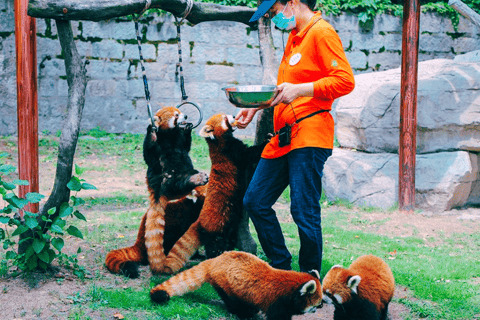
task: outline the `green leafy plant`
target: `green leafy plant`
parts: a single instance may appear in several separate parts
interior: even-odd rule
[[[82,190],[96,189],[97,188],[74,175],[66,186],[76,194],[70,197],[70,202],[61,204],[58,214],[56,208],[49,209],[47,215],[42,215],[30,212],[24,209],[28,203],[39,203],[45,196],[34,192],[26,194],[25,199],[17,196],[14,191],[18,185],[28,185],[29,181],[16,179],[8,183],[6,179],[16,168],[8,164],[0,164],[0,193],[6,205],[0,209],[0,240],[5,251],[5,259],[11,261],[11,265],[15,266],[24,271],[32,271],[38,269],[46,270],[57,257],[61,263],[78,268],[76,256],[69,256],[61,251],[66,243],[63,238],[65,234],[84,239],[82,233],[76,226],[66,222],[74,218],[86,221],[86,217],[75,208],[85,203],[83,199],[77,197],[77,193]],[[22,235],[22,239],[17,241],[19,245],[23,243],[27,246],[25,252],[20,254],[15,251],[16,237]],[[78,176],[82,173],[82,169],[76,165],[75,171]],[[23,210],[24,214],[23,218],[20,217],[19,210]],[[0,158],[4,158],[7,154],[3,153]]]

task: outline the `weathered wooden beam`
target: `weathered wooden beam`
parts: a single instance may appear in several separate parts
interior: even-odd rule
[[[480,27],[480,15],[478,14],[472,9],[467,5],[460,0],[451,0],[447,3],[466,18],[476,25]]]
[[[28,0],[15,0],[15,24],[17,75],[17,108],[18,130],[18,143],[19,179],[30,181],[28,186],[19,186],[19,196],[24,198],[27,193],[32,192],[39,192],[38,136],[38,109],[37,86],[37,78],[36,23],[34,18],[27,16],[27,8]],[[30,203],[24,209],[37,214],[40,205]],[[23,218],[23,212],[21,209],[20,214]]]
[[[80,20],[101,21],[141,12],[145,8],[146,0],[29,0],[28,13],[31,17],[65,20]],[[255,9],[242,6],[227,6],[210,3],[193,2],[193,6],[190,13],[186,18],[190,23],[195,24],[202,22],[222,20],[240,22],[247,24],[249,20],[255,11]],[[169,12],[176,16],[180,17],[184,12],[187,7],[187,0],[153,0],[149,8],[158,8]]]
[[[403,14],[402,47],[401,85],[400,116],[399,158],[399,206],[401,210],[409,212],[413,211],[415,207],[415,180],[416,146],[417,112],[418,53],[419,43],[420,15],[420,0],[405,0]]]

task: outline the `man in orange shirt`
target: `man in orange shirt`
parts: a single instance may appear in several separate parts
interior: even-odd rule
[[[253,109],[241,109],[236,118],[238,128],[245,128],[259,109],[274,106],[274,131],[279,132],[266,146],[244,198],[244,204],[254,224],[262,247],[272,266],[281,269],[291,269],[291,255],[286,246],[278,220],[272,207],[288,185],[290,185],[291,213],[299,231],[300,243],[299,265],[301,271],[321,270],[323,244],[321,226],[321,210],[319,202],[322,190],[321,180],[325,161],[332,154],[334,130],[334,121],[329,111],[334,100],[351,92],[354,87],[354,79],[352,70],[346,58],[340,38],[331,25],[321,18],[321,13],[313,11],[317,0],[264,0],[250,21],[255,21],[263,15],[270,15],[278,28],[292,30],[288,39],[278,73],[277,87],[278,93],[271,105]]]

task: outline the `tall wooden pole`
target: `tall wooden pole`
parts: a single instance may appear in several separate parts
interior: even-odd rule
[[[17,82],[17,108],[18,130],[18,146],[19,178],[23,180],[28,180],[30,184],[27,186],[19,186],[19,197],[24,197],[29,192],[39,192],[38,155],[38,108],[37,89],[36,26],[35,19],[27,15],[28,0],[15,0],[15,26],[16,48],[16,58],[17,66],[16,70]],[[23,209],[37,213],[39,208],[39,204],[30,204]],[[19,215],[23,216],[22,210]]]
[[[413,211],[415,206],[415,162],[416,158],[417,94],[418,58],[419,37],[420,15],[420,0],[404,0],[402,50],[401,85],[400,116],[399,162],[399,204],[400,210],[407,211]]]

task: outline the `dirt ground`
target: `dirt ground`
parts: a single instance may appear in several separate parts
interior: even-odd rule
[[[75,303],[77,297],[87,290],[89,280],[83,282],[66,271],[59,269],[46,274],[35,274],[27,278],[20,277],[5,279],[0,279],[0,319],[67,319],[72,308],[80,308]],[[407,214],[400,212],[365,212],[349,209],[362,216],[361,218],[370,222],[386,220],[383,224],[363,223],[357,227],[363,231],[402,237],[416,235],[424,238],[440,233],[447,236],[454,232],[468,234],[480,231],[480,209],[469,208],[439,213],[421,213]],[[116,192],[129,193],[147,196],[144,180],[145,173],[142,169],[121,177],[112,170],[106,170],[101,173],[86,174],[83,178],[90,183],[96,186],[99,190],[82,193],[82,197],[95,197],[110,196]],[[40,193],[48,196],[53,184],[55,169],[51,162],[42,162],[40,168]],[[392,302],[389,307],[391,320],[416,319],[403,304]],[[94,156],[79,162],[80,166],[86,164],[93,166],[115,168],[115,162],[121,160],[114,157],[107,159]],[[295,316],[295,320],[333,319],[333,307],[325,306],[314,314]],[[121,277],[108,273],[104,266],[96,266],[90,270],[106,282],[121,285],[122,281]],[[90,310],[84,310],[85,319],[114,319],[118,310]],[[145,284],[149,274],[146,266],[142,270],[140,279],[129,282],[129,286],[141,286]],[[396,287],[395,298],[409,298],[409,293],[405,288]],[[326,213],[339,209],[334,207],[323,209]],[[88,211],[84,210],[84,214],[88,215]]]

